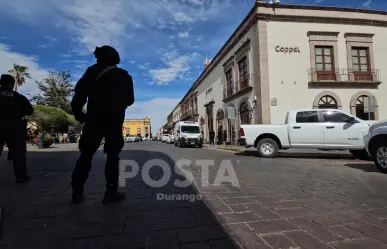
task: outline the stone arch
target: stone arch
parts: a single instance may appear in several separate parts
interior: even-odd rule
[[[336,100],[337,105],[338,109],[342,109],[342,103],[338,95],[335,93],[331,91],[323,91],[316,95],[313,102],[313,108],[315,109],[319,108],[319,102],[322,97],[326,96],[330,96]]]
[[[241,105],[245,102],[246,102],[250,111],[252,110],[252,107],[248,97],[245,97],[241,99],[238,105],[238,111],[237,109],[238,113],[239,113]]]
[[[375,99],[375,111],[374,109],[375,120],[378,120],[379,118],[379,114],[377,98],[376,99],[375,95],[367,91],[358,91],[358,92],[354,94],[351,98],[350,103],[350,108],[351,114],[356,116],[356,103],[359,98],[363,96],[374,97]]]

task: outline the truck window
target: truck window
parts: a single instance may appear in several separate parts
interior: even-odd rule
[[[302,112],[297,112],[296,117],[296,123],[318,123],[319,121],[318,116],[318,112],[316,111],[304,111]]]
[[[334,111],[323,111],[322,114],[323,118],[325,122],[340,123],[347,123],[350,118],[351,117],[343,113]]]

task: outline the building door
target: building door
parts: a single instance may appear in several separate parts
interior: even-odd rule
[[[219,144],[223,142],[224,141],[223,134],[224,136],[223,131],[224,114],[223,110],[219,110],[217,114],[217,132],[216,137],[217,135],[217,140]]]
[[[211,105],[207,107],[207,122],[208,120],[207,125],[208,130],[207,134],[209,134],[209,131],[214,128],[213,125],[213,105]]]
[[[356,101],[356,117],[357,117],[363,120],[375,120],[375,100],[373,100],[371,99],[375,97],[371,97],[363,95],[364,96],[360,96]]]

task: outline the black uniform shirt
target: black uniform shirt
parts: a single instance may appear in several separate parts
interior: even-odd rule
[[[76,114],[81,112],[83,107],[87,103],[87,117],[91,118],[108,113],[113,116],[119,118],[124,118],[126,108],[134,103],[134,93],[132,77],[128,73],[126,70],[114,66],[110,67],[102,64],[95,64],[87,69],[83,76],[76,84],[75,91],[71,104],[73,112]]]
[[[24,116],[31,115],[34,111],[33,107],[26,97],[14,91],[7,90],[0,88],[0,121],[20,121]]]

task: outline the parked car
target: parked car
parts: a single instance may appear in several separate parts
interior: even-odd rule
[[[302,110],[293,110],[288,112],[285,120],[285,124],[271,125],[241,125],[240,131],[240,135],[243,140],[246,147],[256,147],[260,157],[274,158],[280,149],[299,148],[311,148],[329,150],[348,150],[355,156],[362,159],[368,158],[368,154],[364,148],[364,136],[369,132],[370,126],[377,121],[365,121],[336,109],[306,109]]]
[[[170,143],[171,139],[170,135],[165,135],[164,142],[166,143]]]
[[[373,124],[369,129],[369,133],[365,135],[364,139],[365,143],[365,148],[375,163],[380,172],[387,173],[387,121],[383,120],[385,121],[380,121]]]
[[[136,142],[136,136],[130,135],[125,137],[125,142],[129,143],[133,143]]]

